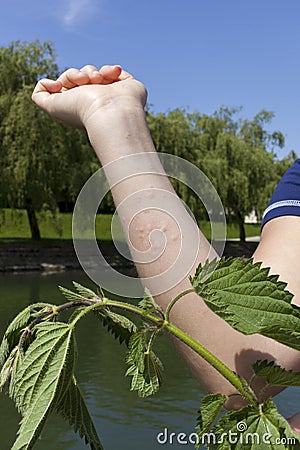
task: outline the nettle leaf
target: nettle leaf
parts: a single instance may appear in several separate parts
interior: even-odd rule
[[[0,348],[0,367],[2,367],[5,362],[7,357],[12,349],[16,346],[19,340],[20,332],[23,329],[27,326],[30,320],[31,316],[31,306],[28,306],[15,317],[8,327],[3,337]]]
[[[277,275],[269,275],[269,268],[261,268],[261,263],[255,263],[251,260],[246,261],[242,258],[221,259],[216,267],[215,261],[207,263],[203,266],[205,273],[210,273],[209,278],[202,277],[202,266],[200,265],[191,281],[195,290],[212,310],[237,330],[247,335],[258,333],[274,339],[293,348],[300,350],[300,309],[290,303],[293,297],[286,289],[286,283],[280,282]]]
[[[144,295],[143,299],[138,303],[138,306],[144,310],[144,311],[151,312],[156,310],[157,308],[157,306],[150,292],[147,288],[145,288]]]
[[[15,347],[10,354],[6,361],[3,365],[0,374],[0,391],[2,391],[4,387],[4,386],[10,382],[13,371],[14,366],[19,348]]]
[[[273,386],[300,386],[300,372],[295,372],[291,370],[287,370],[277,365],[275,365],[274,361],[262,360],[258,360],[260,361],[256,361],[252,367],[256,375],[260,377],[264,377],[268,383]]]
[[[95,299],[99,298],[97,294],[90,289],[85,287],[74,281],[73,280],[73,284],[79,294],[86,299]]]
[[[220,419],[218,423],[210,432],[202,437],[201,443],[211,450],[255,450],[259,449],[266,450],[295,450],[299,448],[300,442],[300,436],[293,432],[284,418],[279,414],[273,401],[269,399],[263,404],[258,407],[251,406],[247,406],[237,411],[231,411],[227,413]]]
[[[9,390],[8,392],[10,397],[13,398],[14,394],[15,384],[15,380],[18,374],[18,372],[24,358],[24,353],[22,349],[19,346],[14,348],[17,350],[14,356],[13,364],[11,370],[9,384]],[[16,405],[19,410],[21,409]],[[15,351],[13,350],[12,354]]]
[[[83,296],[83,295],[72,291],[68,289],[61,286],[59,286],[59,289],[65,298],[73,302],[81,302],[87,300],[87,297]]]
[[[210,431],[217,417],[222,409],[224,404],[228,398],[226,395],[218,394],[212,394],[205,396],[201,403],[201,407],[199,411],[199,417],[198,415],[196,430],[197,428],[197,433],[199,440],[199,444],[201,441],[201,439],[204,434]]]
[[[0,368],[2,368],[5,363],[10,351],[10,346],[6,337],[3,337],[0,347]]]
[[[143,372],[145,367],[144,362],[145,353],[147,350],[147,341],[146,334],[145,330],[141,330],[136,332],[131,336],[128,347],[128,353],[127,362],[130,358],[130,362],[134,362],[139,371]]]
[[[213,273],[216,269],[222,259],[220,260],[216,259],[210,260],[212,261],[206,260],[204,264],[205,265],[199,265],[193,278],[193,286],[196,287],[196,285],[202,285]]]
[[[135,324],[128,318],[122,315],[116,313],[107,308],[100,309],[95,311],[96,317],[100,319],[102,323],[113,335],[121,343],[125,342],[128,346],[130,338],[134,332],[136,332],[137,328]]]
[[[153,351],[147,348],[147,342],[145,329],[133,334],[130,339],[128,349],[128,354],[125,362],[130,365],[125,375],[126,376],[132,376],[131,386],[131,390],[135,390],[140,397],[147,397],[152,395],[157,392],[162,382],[162,374],[163,366],[160,360]]]
[[[33,308],[33,306],[32,305],[27,307],[18,314],[13,320],[8,327],[5,333],[6,336],[8,336],[14,332],[24,328],[25,327],[26,327],[31,317],[31,312]]]
[[[12,321],[7,328],[2,340],[0,348],[0,369],[5,362],[7,357],[12,350],[19,342],[20,334],[23,330],[29,323],[33,317],[37,317],[46,307],[51,307],[52,305],[45,303],[37,303],[39,304],[34,304],[27,307],[18,314]]]
[[[134,361],[129,358],[127,360],[128,364],[132,364],[126,372],[125,376],[132,376],[131,386],[131,390],[135,390],[140,397],[147,397],[152,395],[158,391],[162,383],[162,373],[163,367],[161,362],[157,356],[153,352],[149,352],[145,358],[145,368],[143,372],[140,371]]]
[[[36,338],[28,348],[23,358],[19,363],[14,375],[13,384],[11,391],[11,395],[21,413],[22,417],[17,439],[13,445],[12,450],[23,450],[32,448],[39,436],[46,420],[53,407],[54,402],[68,389],[73,372],[75,362],[76,348],[74,335],[72,326],[58,322],[55,323],[46,322],[36,325]]]
[[[75,377],[73,376],[68,388],[55,408],[59,414],[68,420],[69,424],[73,426],[75,432],[78,432],[81,438],[85,438],[85,443],[90,445],[91,450],[104,450],[101,444],[91,417],[76,381]]]

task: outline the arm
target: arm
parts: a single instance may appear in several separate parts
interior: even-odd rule
[[[110,185],[119,176],[113,163],[129,155],[143,154],[143,165],[140,169],[140,174],[121,181],[113,187],[112,192],[125,233],[128,237],[133,259],[142,252],[146,259],[136,264],[140,277],[146,280],[147,287],[152,291],[156,289],[155,276],[159,276],[162,292],[156,296],[156,302],[165,309],[170,300],[190,287],[188,276],[193,273],[198,264],[215,255],[209,244],[183,207],[179,198],[175,196],[171,185],[161,166],[155,151],[145,119],[144,108],[146,100],[146,91],[142,84],[135,80],[118,66],[106,66],[99,70],[91,66],[87,66],[80,71],[73,69],[64,73],[57,81],[43,80],[38,83],[33,95],[33,100],[43,109],[55,118],[67,124],[79,127],[84,127],[102,165],[108,166],[106,173]],[[245,336],[237,332],[209,310],[196,294],[190,293],[172,309],[171,320],[222,360],[232,369],[248,379],[252,376],[251,364],[258,359],[273,358],[288,369],[300,369],[296,352],[278,343],[258,335]],[[174,343],[203,387],[210,392],[233,393],[233,389],[217,372],[191,351],[179,342]],[[156,195],[157,204],[163,204],[165,197],[171,195],[172,211],[180,224],[185,224],[183,231],[170,215],[163,210],[149,208],[134,215],[138,201],[142,206],[149,195]],[[173,272],[175,283],[170,287],[164,273],[174,268],[177,257],[181,256],[184,249],[192,250],[198,248],[193,261],[183,261],[189,268],[189,272],[181,271]],[[156,243],[161,246],[159,238],[162,232],[165,237],[165,246],[161,255],[157,257]],[[241,400],[237,397],[232,397],[230,407],[241,407]],[[133,169],[125,164],[122,167],[122,179]],[[131,198],[135,198],[133,203],[127,202]],[[152,246],[149,241],[149,234],[152,238]],[[199,247],[195,246],[195,239]]]

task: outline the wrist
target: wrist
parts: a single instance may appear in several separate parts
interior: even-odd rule
[[[122,99],[122,101],[117,101],[112,104],[108,104],[105,108],[96,108],[84,123],[91,143],[102,165],[110,162],[124,156],[136,153],[155,151],[148,127],[143,104],[130,100]]]
[[[99,130],[103,129],[103,132],[106,132],[108,127],[119,125],[126,125],[132,116],[139,118],[144,117],[145,114],[144,109],[144,105],[140,101],[130,97],[126,98],[122,97],[123,98],[105,99],[99,99],[99,101],[95,100],[93,103],[85,113],[81,119],[84,126],[88,133],[96,128]]]
[[[135,80],[130,80],[124,82],[116,83],[111,86],[102,86],[100,91],[96,87],[93,91],[89,90],[88,105],[84,110],[81,119],[83,124],[87,130],[92,126],[94,121],[102,121],[106,122],[105,118],[112,117],[121,120],[126,115],[136,112],[137,114],[144,113],[144,108],[147,98],[147,91],[143,84]],[[81,104],[79,104],[79,111],[81,107]]]

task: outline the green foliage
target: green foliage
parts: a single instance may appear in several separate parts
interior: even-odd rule
[[[50,41],[41,42],[36,40],[32,43],[16,41],[12,42],[9,46],[0,48],[0,95],[15,92],[21,90],[24,85],[32,85],[36,83],[37,79],[45,77],[56,77],[59,73],[58,67],[55,63],[55,55],[53,45]]]
[[[91,450],[101,450],[102,446],[100,442],[94,425],[81,393],[74,375],[69,384],[68,388],[57,403],[55,407],[56,411],[62,415],[69,423],[73,427],[75,432],[78,432],[81,438],[85,438],[85,442],[90,445]]]
[[[0,143],[1,149],[0,168],[2,176],[0,182],[0,204],[14,208],[26,208],[33,238],[40,238],[39,228],[36,216],[37,211],[50,211],[55,218],[59,201],[63,199],[70,201],[78,194],[83,183],[94,169],[96,157],[88,150],[90,146],[85,135],[74,129],[67,129],[62,125],[52,120],[35,106],[30,98],[36,82],[43,77],[57,77],[59,72],[55,60],[55,55],[52,42],[36,42],[30,43],[13,42],[9,47],[0,47]],[[68,167],[73,167],[71,172]]]
[[[116,313],[107,308],[104,310],[100,310],[95,312],[96,316],[100,319],[109,332],[111,332],[114,337],[119,340],[120,344],[124,342],[128,346],[132,333],[136,332],[137,328],[135,324],[131,320],[125,316]]]
[[[246,261],[242,258],[222,259],[216,266],[216,261],[208,262],[203,266],[199,266],[195,275],[192,280],[195,290],[210,308],[237,330],[247,335],[258,333],[271,338],[296,349],[300,350],[300,315],[299,308],[291,304],[292,296],[286,289],[286,283],[278,281],[278,276],[269,275],[269,268],[261,268],[261,263],[255,263],[251,260]],[[208,278],[203,278],[203,273],[212,273]]]
[[[0,347],[0,369],[5,361],[7,356],[15,347],[19,341],[20,334],[24,328],[28,325],[30,321],[38,315],[41,315],[45,310],[47,308],[51,307],[52,305],[44,303],[40,303],[36,304],[32,304],[20,312],[13,320],[9,325],[3,337]]]
[[[139,305],[143,310],[147,312],[151,312],[155,311],[158,307],[158,306],[155,302],[149,290],[146,287],[144,294],[144,296],[141,301],[140,299]]]
[[[146,337],[146,332],[144,329],[133,334],[130,339],[128,349],[128,353],[126,361],[130,366],[125,375],[126,376],[132,376],[131,386],[131,390],[135,390],[140,397],[147,397],[152,395],[157,392],[162,382],[162,373],[163,367],[160,360],[149,347]]]
[[[203,398],[201,405],[201,409],[199,411],[199,415],[197,421],[197,426],[196,426],[198,438],[200,443],[206,433],[210,431],[215,421],[223,407],[224,404],[228,398],[227,396],[220,394],[210,394]]]
[[[74,371],[76,360],[76,344],[74,332],[74,327],[80,317],[76,315],[73,321],[68,324],[52,320],[57,317],[57,311],[54,305],[37,304],[27,308],[19,314],[9,326],[3,338],[1,346],[3,350],[2,358],[4,362],[1,373],[1,389],[7,384],[9,395],[14,401],[22,417],[17,438],[13,446],[13,450],[29,449],[33,447],[41,432],[48,417],[55,409],[63,415],[80,435],[90,445],[91,449],[100,450],[102,447],[94,426],[74,377]],[[75,302],[74,307],[79,303]]]
[[[300,386],[300,373],[289,370],[288,371],[281,367],[277,365],[275,365],[274,361],[260,360],[253,365],[253,369],[256,376],[262,377],[266,379],[267,383],[272,386]]]
[[[18,339],[18,334],[28,323],[31,316],[31,306],[29,306],[26,308],[17,315],[15,319],[11,322],[6,331],[0,346],[0,369],[6,360],[7,356],[13,349],[17,345]]]
[[[231,411],[222,416],[217,425],[211,429],[203,443],[209,450],[255,450],[259,449],[266,450],[276,449],[283,450],[293,450],[299,448],[300,442],[299,436],[292,431],[283,417],[279,414],[275,405],[271,400],[267,400],[264,404],[258,407],[252,406],[247,406],[237,411]]]
[[[20,357],[17,364],[17,368],[13,373],[10,394],[22,415],[22,419],[18,433],[18,437],[12,450],[32,448],[43,428],[45,421],[51,410],[55,397],[59,398],[69,385],[75,362],[75,341],[72,327],[62,323],[53,323],[47,322],[36,325],[36,338],[30,346],[24,356]]]

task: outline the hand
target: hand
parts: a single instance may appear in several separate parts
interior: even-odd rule
[[[145,87],[130,74],[122,70],[121,66],[103,66],[99,71],[95,66],[88,65],[80,69],[69,69],[60,75],[57,80],[43,79],[38,82],[32,94],[32,99],[37,105],[51,116],[61,122],[65,124],[80,128],[85,127],[95,112],[100,110],[104,110],[110,107],[117,107],[124,103],[132,105],[135,104],[144,107],[146,102],[147,95]]]

